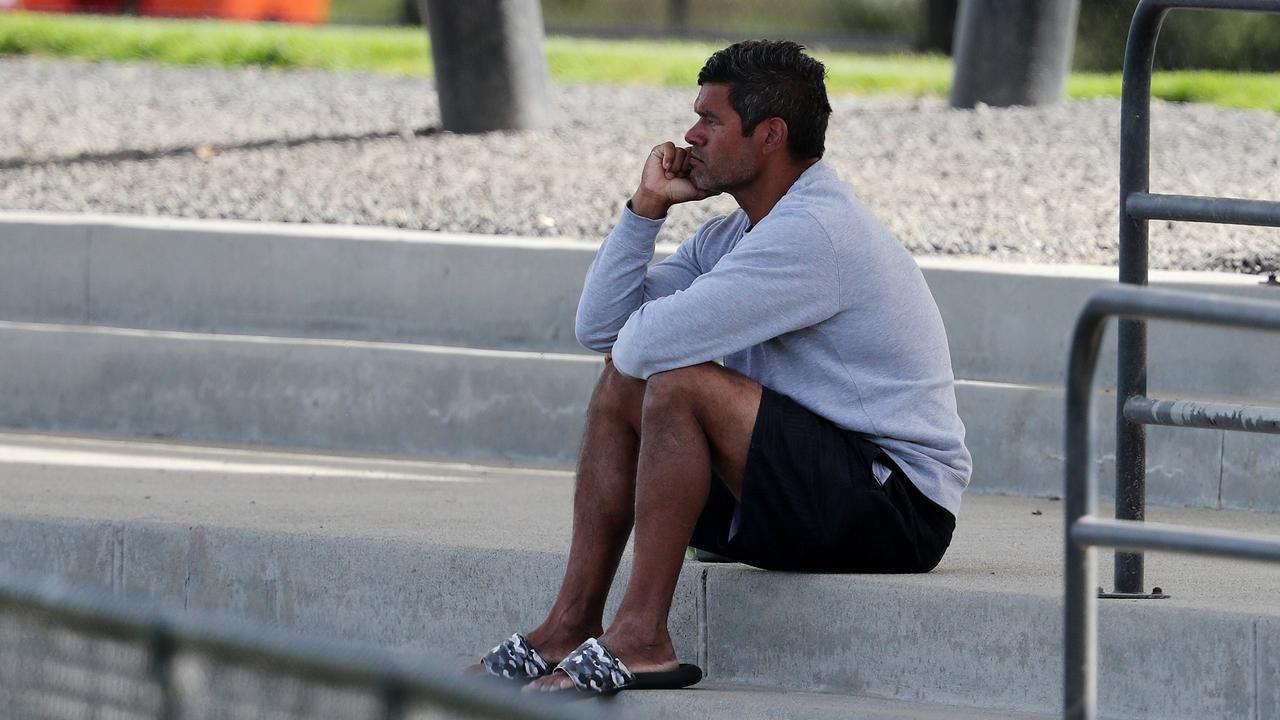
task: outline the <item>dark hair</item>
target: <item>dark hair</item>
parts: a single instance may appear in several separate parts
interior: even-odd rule
[[[821,62],[805,54],[803,46],[790,41],[748,40],[734,44],[713,54],[698,74],[698,84],[712,83],[729,85],[729,104],[741,118],[743,135],[750,135],[761,121],[771,117],[780,117],[788,126],[788,147],[793,157],[800,159],[819,158],[823,155],[826,129],[831,112],[824,81],[826,70]]]

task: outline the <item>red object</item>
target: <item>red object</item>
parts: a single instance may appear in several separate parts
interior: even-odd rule
[[[329,0],[138,0],[134,5],[140,15],[148,16],[182,18],[217,18],[250,21],[277,21],[299,23],[324,23],[327,19]],[[17,0],[18,9],[49,12],[77,12],[117,14],[125,10],[125,0]]]
[[[139,9],[141,15],[172,17],[214,17],[237,20],[259,21],[270,20],[299,23],[323,23],[327,18],[329,0],[140,0]]]
[[[117,14],[124,11],[123,0],[18,0],[17,8],[21,9],[46,12],[61,12],[70,13],[75,12]]]

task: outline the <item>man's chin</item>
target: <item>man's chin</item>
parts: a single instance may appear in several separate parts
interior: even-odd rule
[[[695,188],[702,192],[715,194],[721,192],[709,178],[700,177],[696,170],[690,172],[688,179]]]

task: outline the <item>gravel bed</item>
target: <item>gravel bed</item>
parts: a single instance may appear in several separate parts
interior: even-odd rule
[[[306,71],[283,72],[266,69],[235,70],[162,67],[144,64],[115,64],[0,57],[0,116],[11,120],[0,133],[0,161],[35,161],[132,150],[151,151],[209,143],[234,144],[266,140],[289,140],[322,135],[356,135],[377,131],[405,131],[439,124],[438,106],[429,80]]]
[[[416,229],[601,239],[635,185],[644,154],[658,141],[679,138],[691,120],[695,88],[559,86],[553,90],[561,120],[553,131],[469,136],[420,131],[440,122],[430,80],[334,73],[193,69],[26,59],[0,59],[0,114],[8,120],[0,136],[0,209],[98,212],[277,221],[382,225]],[[1112,100],[1067,102],[1049,108],[952,111],[941,100],[837,96],[827,142],[827,159],[917,255],[979,256],[1001,260],[1112,265],[1116,264],[1119,103]],[[1152,191],[1280,200],[1280,114],[1156,102],[1153,111]],[[1157,268],[1260,272],[1280,263],[1280,235],[1273,229],[1157,223],[1152,227],[1151,266]],[[708,217],[735,207],[728,197],[676,207],[659,240],[678,243]]]

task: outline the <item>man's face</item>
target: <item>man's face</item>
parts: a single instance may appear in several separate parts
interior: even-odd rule
[[[696,188],[709,192],[729,192],[754,181],[759,173],[753,137],[743,137],[740,117],[729,103],[729,85],[708,83],[701,86],[694,109],[699,119],[685,134],[685,141],[692,146],[689,178]]]

